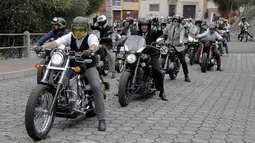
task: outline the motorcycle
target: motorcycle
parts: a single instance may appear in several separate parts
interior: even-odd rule
[[[114,47],[116,54],[115,70],[119,73],[121,73],[122,72],[124,68],[125,54],[124,42],[125,42],[127,38],[126,36],[122,36],[118,35],[119,37],[119,38],[115,44],[115,49]]]
[[[118,99],[121,106],[124,107],[128,105],[130,101],[131,96],[135,94],[152,94],[156,92],[156,91],[152,76],[152,66],[150,65],[151,59],[149,55],[147,54],[142,53],[146,47],[149,47],[157,49],[156,47],[146,45],[146,40],[142,37],[137,35],[133,35],[128,38],[125,43],[124,46],[126,53],[126,57],[124,65],[124,70],[121,75],[118,90],[119,88],[118,95]]]
[[[194,64],[195,56],[197,51],[200,46],[200,44],[198,40],[196,40],[190,36],[188,36],[188,41],[183,45],[187,46],[188,49],[186,53],[187,53],[190,60],[190,65],[193,65]]]
[[[249,41],[248,40],[248,26],[244,26],[242,27],[241,28],[241,33],[238,37],[238,40],[241,41],[245,38],[245,42]]]
[[[50,56],[52,49],[43,49],[37,56],[40,58],[42,58],[42,62],[41,60],[40,65],[47,65],[48,64],[50,60]],[[37,71],[37,83],[39,83],[43,77],[44,73],[46,69],[44,66],[40,67]]]
[[[29,136],[33,139],[37,141],[46,138],[52,127],[55,117],[73,118],[77,118],[85,114],[88,116],[95,116],[94,109],[94,100],[92,96],[92,92],[91,88],[83,74],[79,66],[72,67],[68,64],[74,61],[83,64],[85,67],[82,69],[86,70],[85,64],[89,64],[93,62],[91,58],[82,59],[79,54],[75,52],[70,50],[63,45],[62,45],[56,49],[53,49],[50,55],[50,60],[48,64],[44,65],[37,64],[34,66],[38,69],[41,67],[45,67],[46,70],[42,79],[35,88],[34,88],[27,101],[25,113],[25,124],[26,130]],[[105,92],[109,87],[109,83],[104,82],[101,77],[101,86],[104,97],[106,98]]]
[[[113,33],[111,32],[113,31],[109,31],[104,35],[100,38],[100,32],[97,30],[93,30],[91,33],[97,36],[100,44],[99,46],[99,50],[97,51],[97,54],[101,55],[100,56],[100,60],[98,65],[97,68],[100,74],[100,75],[107,76],[109,72],[109,66],[107,58],[107,53],[106,48],[109,48],[107,47],[112,45],[109,45],[109,41],[111,43],[110,41],[112,40],[111,37],[108,36]]]
[[[167,74],[168,74],[170,79],[172,80],[176,79],[177,76],[179,72],[180,68],[180,61],[177,55],[176,54],[176,50],[177,50],[174,45],[169,43],[165,43],[164,38],[159,37],[156,41],[157,47],[160,47],[160,54],[159,58],[160,60],[160,64],[166,75]]]
[[[216,64],[216,60],[214,55],[213,52],[215,47],[216,49],[216,41],[213,39],[204,38],[199,41],[202,43],[202,46],[200,50],[200,58],[199,62],[201,67],[201,71],[205,73],[208,70],[206,69],[210,69]]]
[[[224,34],[223,34],[227,41],[228,43],[230,40],[230,34],[229,29],[224,28],[223,30]]]

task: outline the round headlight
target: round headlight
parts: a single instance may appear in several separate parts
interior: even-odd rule
[[[62,54],[61,53],[57,53],[57,52],[53,54],[51,58],[51,61],[53,65],[58,66],[62,64],[64,59],[62,58],[64,58]]]
[[[162,46],[160,50],[160,53],[163,55],[167,54],[169,50],[168,47],[164,46]]]
[[[129,54],[126,59],[127,59],[127,62],[131,64],[135,63],[136,61],[136,55],[132,54]]]

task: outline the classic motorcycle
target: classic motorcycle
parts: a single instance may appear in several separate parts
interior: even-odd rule
[[[238,40],[241,41],[245,38],[245,42],[249,41],[248,40],[248,26],[242,26],[241,29],[241,33],[238,37]]]
[[[200,58],[199,62],[201,67],[201,71],[205,73],[208,70],[206,69],[210,69],[216,64],[216,60],[215,57],[213,53],[214,48],[216,48],[216,43],[215,45],[216,41],[213,39],[204,38],[199,41],[202,43],[202,46],[200,50]]]
[[[52,49],[43,49],[37,56],[40,58],[42,58],[42,62],[41,60],[40,65],[46,65],[48,64],[50,60],[50,56]],[[44,73],[46,69],[45,66],[41,66],[37,71],[37,83],[38,83],[42,80]]]
[[[147,54],[142,53],[146,47],[149,47],[157,49],[156,47],[146,45],[146,42],[144,38],[140,36],[136,35],[132,36],[130,36],[126,41],[124,45],[125,50],[127,55],[125,61],[124,66],[124,70],[121,75],[118,90],[119,88],[118,95],[118,99],[121,106],[124,107],[128,105],[130,101],[131,96],[135,94],[152,94],[156,92],[156,89],[154,88],[154,84],[152,76],[152,67],[150,64],[151,59],[149,55]]]
[[[174,45],[169,43],[165,43],[165,42],[164,38],[159,37],[156,41],[155,44],[157,44],[157,47],[160,47],[160,55],[159,57],[161,66],[165,73],[166,74],[168,74],[170,79],[172,80],[176,79],[177,76],[179,72],[180,68],[180,61],[177,55],[176,54],[176,50],[177,50]]]
[[[124,42],[127,40],[127,36],[122,35],[124,36],[117,35],[119,36],[119,38],[115,44],[115,49],[114,47],[116,54],[115,70],[119,73],[121,73],[122,72],[124,68],[125,54]]]
[[[188,41],[183,45],[187,46],[187,50],[188,49],[186,53],[186,55],[187,53],[190,60],[190,65],[193,65],[194,63],[196,53],[200,45],[199,41],[195,39],[190,36],[188,36]]]
[[[86,114],[86,116],[95,116],[94,109],[94,100],[92,96],[92,92],[91,88],[83,74],[80,72],[81,68],[78,66],[72,67],[68,64],[74,61],[80,63],[84,65],[83,69],[86,70],[85,64],[89,64],[93,62],[91,58],[82,59],[78,53],[70,50],[63,45],[55,49],[53,49],[50,55],[50,60],[48,64],[44,65],[37,64],[34,66],[38,69],[42,66],[46,68],[43,78],[33,90],[28,99],[25,112],[25,124],[26,130],[29,136],[36,141],[45,138],[51,130],[54,120],[55,116],[59,117],[70,118],[77,118],[82,115]],[[105,92],[109,87],[109,83],[104,82],[101,77],[101,86],[104,97],[106,97]]]

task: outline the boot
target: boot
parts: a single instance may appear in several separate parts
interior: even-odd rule
[[[188,74],[186,74],[185,77],[185,81],[187,82],[191,82],[191,81]]]
[[[220,67],[219,65],[217,68],[218,71],[223,71]]]
[[[165,94],[163,90],[161,90],[159,94],[159,96],[162,100],[167,101],[168,101]]]
[[[99,120],[98,132],[99,131],[106,131],[106,125],[105,120]]]

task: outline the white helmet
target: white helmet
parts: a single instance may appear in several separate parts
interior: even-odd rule
[[[107,18],[105,15],[101,15],[97,18],[97,22],[98,24],[101,28],[105,28],[106,27],[108,23]]]

